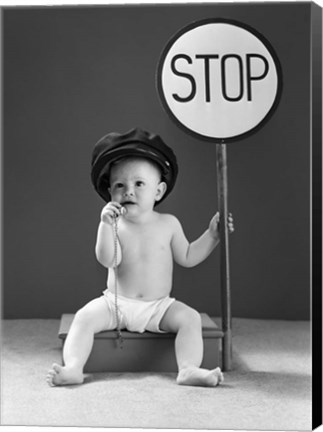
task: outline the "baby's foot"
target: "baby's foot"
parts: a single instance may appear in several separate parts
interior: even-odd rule
[[[223,375],[219,367],[215,369],[211,370],[204,369],[196,367],[187,367],[189,368],[181,369],[177,377],[177,383],[181,385],[201,386],[210,387],[214,387],[218,385],[224,381]]]
[[[83,373],[71,368],[64,367],[54,363],[51,370],[49,370],[46,379],[47,383],[51,386],[68,385],[79,384],[83,383],[84,379]]]

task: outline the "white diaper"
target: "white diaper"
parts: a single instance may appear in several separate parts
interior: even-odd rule
[[[144,331],[148,331],[158,333],[166,333],[158,327],[166,311],[175,300],[175,299],[168,296],[158,300],[150,301],[145,301],[129,298],[119,295],[118,296],[118,305],[120,328],[130,330],[128,331],[143,333]],[[117,327],[115,311],[115,294],[110,292],[108,289],[103,292],[103,297],[107,305],[109,313],[109,320],[108,329],[114,329]]]

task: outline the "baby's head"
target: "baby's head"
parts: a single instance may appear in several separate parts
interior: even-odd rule
[[[143,205],[147,208],[153,208],[163,197],[167,189],[167,184],[163,180],[162,170],[158,164],[148,158],[133,156],[127,156],[116,160],[111,165],[109,172],[109,191],[112,201],[117,201],[128,210],[139,204]]]
[[[123,173],[127,173],[123,166],[127,165],[132,168],[150,170],[150,174],[155,174],[155,179],[159,188],[158,193],[156,197],[155,204],[160,203],[171,191],[175,184],[178,172],[178,169],[176,157],[171,148],[164,143],[158,135],[151,134],[138,128],[129,131],[124,134],[116,133],[111,133],[101,138],[96,144],[93,151],[91,176],[92,182],[96,190],[103,199],[107,202],[111,200],[113,176],[120,171],[122,166]],[[152,179],[151,175],[150,184]]]

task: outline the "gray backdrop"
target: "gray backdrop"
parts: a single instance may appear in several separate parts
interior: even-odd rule
[[[181,28],[193,21],[211,17],[235,19],[254,27],[270,41],[281,62],[284,80],[281,102],[271,120],[257,133],[237,143],[228,144],[229,182],[229,206],[235,217],[236,232],[230,236],[233,317],[277,319],[310,319],[310,148],[311,4],[293,3],[135,6],[5,8],[3,15],[3,159],[4,163],[3,186],[3,310],[5,318],[57,318],[63,313],[74,312],[86,302],[99,295],[105,287],[105,269],[96,262],[94,248],[100,212],[104,203],[90,184],[90,158],[94,143],[103,135],[111,131],[125,131],[136,126],[158,133],[177,153],[180,170],[176,188],[158,210],[175,214],[181,220],[188,239],[193,240],[207,228],[210,219],[217,209],[217,195],[215,145],[189,136],[172,123],[160,105],[155,85],[155,73],[160,54],[169,38]],[[203,263],[192,270],[175,267],[173,295],[209,315],[220,315],[219,249]]]

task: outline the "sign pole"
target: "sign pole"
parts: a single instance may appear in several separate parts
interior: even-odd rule
[[[228,371],[232,369],[232,335],[231,302],[230,279],[229,252],[229,237],[227,219],[228,221],[228,192],[227,169],[227,158],[226,145],[222,140],[222,144],[216,144],[217,170],[218,202],[220,217],[220,267],[221,289],[222,328],[224,335],[222,349],[223,370]]]
[[[157,72],[157,87],[162,104],[172,120],[187,133],[198,139],[203,139],[216,144],[218,196],[218,204],[220,215],[220,256],[222,328],[224,334],[222,356],[223,369],[229,371],[232,367],[232,343],[229,253],[228,212],[228,195],[226,143],[240,140],[254,133],[268,121],[278,106],[282,91],[282,69],[278,57],[270,43],[264,36],[247,24],[234,20],[222,18],[207,18],[189,24],[173,35],[162,51]]]

